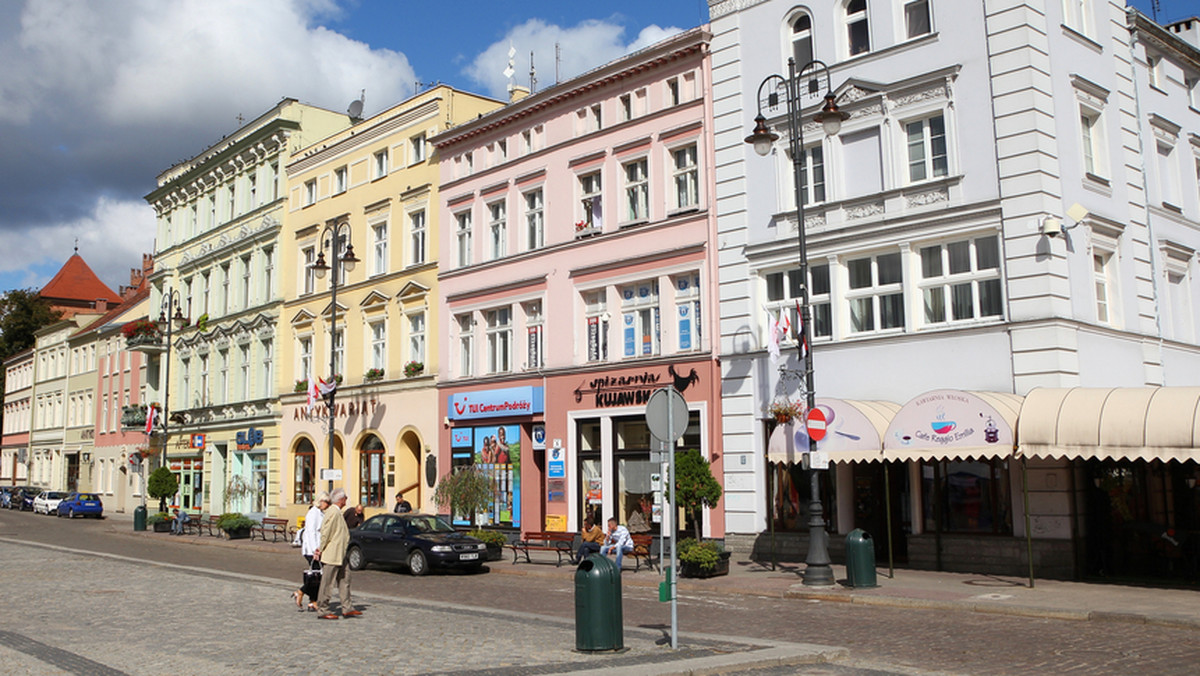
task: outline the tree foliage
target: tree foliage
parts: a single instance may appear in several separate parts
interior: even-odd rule
[[[700,512],[703,507],[713,507],[723,494],[720,483],[713,477],[709,463],[696,448],[676,452],[675,461],[676,480],[675,493],[676,501],[692,518],[697,542],[701,539],[701,517]]]
[[[174,496],[178,489],[178,480],[167,466],[161,466],[150,474],[147,483],[147,492],[149,496],[160,500],[160,511],[166,511],[166,499]]]
[[[0,359],[6,359],[34,345],[35,332],[61,318],[61,311],[53,310],[47,300],[41,297],[36,289],[12,289],[0,296]]]
[[[484,473],[473,466],[464,466],[442,477],[434,491],[434,501],[440,506],[449,508],[451,515],[469,518],[475,514],[483,512],[491,505],[494,495],[491,483]]]

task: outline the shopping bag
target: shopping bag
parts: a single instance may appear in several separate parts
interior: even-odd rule
[[[322,572],[319,562],[314,560],[310,568],[303,571],[301,590],[303,594],[307,596],[311,599],[316,598],[320,587]]]

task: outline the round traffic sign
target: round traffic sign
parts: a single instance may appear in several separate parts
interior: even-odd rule
[[[808,413],[806,417],[806,425],[808,433],[812,440],[819,441],[825,437],[827,429],[827,421],[824,413],[819,407],[814,407]]]
[[[645,414],[648,427],[655,438],[672,443],[682,436],[687,427],[689,414],[686,402],[681,394],[672,387],[663,387],[652,393],[647,402]]]

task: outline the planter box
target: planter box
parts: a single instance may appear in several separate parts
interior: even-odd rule
[[[227,529],[224,531],[229,539],[245,539],[249,538],[251,529],[249,526],[244,528],[232,529]]]
[[[503,557],[503,546],[499,543],[486,543],[487,549],[487,561],[500,561]]]
[[[171,532],[172,521],[161,521],[151,524],[153,532],[162,533]]]
[[[698,563],[687,562],[680,562],[680,577],[691,578],[707,578],[726,575],[729,573],[730,552],[724,551],[720,553],[720,558],[715,567],[711,569],[705,570],[701,569]]]

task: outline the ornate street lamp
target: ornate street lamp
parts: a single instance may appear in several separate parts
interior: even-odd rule
[[[181,298],[178,290],[169,289],[164,292],[160,309],[160,315],[156,323],[160,331],[165,334],[166,344],[164,355],[164,371],[162,383],[163,392],[162,431],[162,462],[164,462],[168,447],[170,415],[169,401],[170,395],[170,370],[173,345],[173,333],[175,328],[182,328],[188,324],[188,320],[181,312]],[[143,490],[143,507],[145,504],[145,491]]]
[[[336,338],[337,292],[341,275],[352,271],[359,259],[355,256],[351,242],[352,232],[348,221],[328,223],[320,234],[320,249],[317,259],[310,267],[318,279],[323,279],[326,273],[330,272],[331,306],[330,337],[330,378],[335,379],[335,383],[326,395],[328,410],[328,468],[333,469],[335,449],[335,404],[337,368],[336,359]],[[331,258],[336,262],[332,267],[325,261],[325,248],[331,248]],[[339,243],[343,237],[345,242],[344,251],[339,258]],[[328,479],[328,489],[331,493],[334,487],[332,476]]]
[[[745,139],[761,157],[768,155],[780,137],[768,128],[763,113],[764,103],[768,109],[778,108],[781,96],[786,104],[786,108],[796,207],[800,283],[801,329],[797,347],[799,358],[803,363],[807,410],[815,410],[814,374],[811,343],[811,311],[808,288],[808,265],[804,213],[803,176],[804,164],[803,157],[802,84],[807,84],[807,95],[818,93],[819,79],[822,75],[825,82],[824,104],[813,120],[822,124],[827,136],[838,135],[842,122],[850,116],[839,110],[830,85],[829,69],[823,62],[813,60],[797,70],[794,59],[788,58],[788,77],[775,74],[768,76],[758,87],[758,109],[752,134]],[[811,586],[829,586],[835,584],[827,545],[828,539],[820,496],[819,473],[810,463],[809,543],[803,584]],[[810,460],[816,449],[816,441],[807,434],[809,441]],[[809,72],[807,83],[801,81]]]

